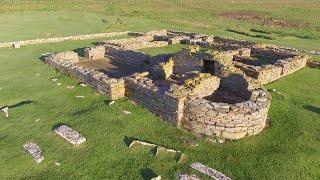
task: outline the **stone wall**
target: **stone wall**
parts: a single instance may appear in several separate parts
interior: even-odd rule
[[[160,79],[166,79],[170,77],[170,76],[173,72],[174,63],[171,57],[167,62],[161,62],[153,66],[151,71],[152,73],[153,78]]]
[[[258,80],[260,83],[265,84],[269,83],[283,77],[288,75],[306,66],[307,60],[311,57],[307,56],[297,55],[292,58],[282,59],[281,59],[272,64],[259,66],[257,66],[241,63],[243,62],[234,62],[235,67],[236,67],[240,69],[247,75]]]
[[[54,68],[68,75],[74,76],[75,77],[82,82],[86,83],[92,86],[98,91],[112,100],[120,99],[120,98],[124,97],[125,92],[124,81],[123,79],[117,79],[108,77],[107,75],[103,73],[98,71],[90,70],[74,65],[74,63],[60,58],[65,56],[64,53],[57,53],[59,54],[54,54],[49,56],[45,58],[45,62]]]
[[[185,118],[183,121],[183,126],[188,129],[196,133],[204,134],[210,136],[216,136],[225,138],[230,139],[239,139],[248,136],[257,134],[262,131],[266,124],[267,115],[270,104],[270,96],[262,94],[268,94],[263,90],[257,89],[252,92],[253,95],[250,101],[245,101],[247,102],[233,104],[221,103],[216,103],[202,98],[188,99],[186,100],[185,109]]]
[[[206,54],[202,53],[192,53],[187,50],[183,50],[173,56],[172,59],[173,57],[174,64],[173,73],[178,74],[183,74],[192,71],[202,71],[203,67],[203,60],[206,56]]]
[[[124,32],[114,32],[100,33],[94,34],[80,35],[64,37],[58,37],[43,39],[36,39],[30,40],[18,41],[19,44],[22,45],[29,45],[46,43],[59,42],[70,40],[84,40],[91,39],[104,38],[116,36],[126,35],[130,32],[126,31]],[[18,43],[16,42],[7,42],[5,43],[0,43],[0,47],[12,47],[13,44]]]
[[[95,60],[96,59],[101,59],[105,57],[105,51],[106,51],[104,46],[94,46],[96,47],[85,48],[84,51],[84,56],[89,59]]]
[[[188,96],[185,102],[185,106],[184,117],[182,121],[182,126],[193,132],[210,136],[216,136],[228,139],[239,139],[248,136],[257,134],[262,131],[265,126],[268,112],[271,101],[271,95],[266,90],[259,88],[247,89],[250,93],[249,100],[243,102],[235,103],[216,102],[201,97],[193,96]],[[239,93],[246,85],[238,87],[236,86],[238,78],[230,78],[228,79],[224,79],[224,87],[218,87],[221,88],[228,88],[231,92],[240,94]]]
[[[184,79],[183,85],[187,88],[189,88],[191,89],[190,93],[187,94],[189,95],[199,97],[205,97],[210,95],[215,92],[218,88],[220,83],[220,78],[216,77],[218,76],[213,76],[208,73],[187,73],[192,75],[185,75],[188,77],[185,81]]]
[[[179,96],[167,91],[163,94],[153,82],[152,80],[139,74],[135,74],[134,76],[124,78],[126,87],[126,96],[133,100],[139,104],[145,107],[150,111],[156,114],[174,124],[179,124],[181,119],[183,115],[184,102],[185,98],[184,96]]]
[[[150,56],[142,52],[134,50],[126,49],[125,49],[121,47],[105,45],[106,51],[106,56],[108,56],[110,58],[114,58],[121,61],[122,62],[132,66],[139,66],[144,65],[149,61],[150,57]]]

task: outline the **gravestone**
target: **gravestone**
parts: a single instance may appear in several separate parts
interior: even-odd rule
[[[30,142],[31,143],[24,144],[23,147],[31,156],[32,154],[33,159],[37,162],[35,163],[40,163],[43,159],[44,161],[44,157],[42,155],[42,151],[38,145],[36,143]]]
[[[86,140],[86,138],[76,131],[66,125],[62,125],[58,127],[54,130],[58,135],[59,135],[74,145],[78,145],[84,143]]]

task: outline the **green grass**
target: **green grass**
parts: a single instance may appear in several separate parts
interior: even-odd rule
[[[165,179],[175,179],[180,172],[198,173],[189,168],[190,163],[199,161],[216,169],[235,179],[320,179],[320,158],[319,154],[320,144],[320,95],[320,71],[316,69],[306,68],[268,85],[268,89],[276,89],[284,94],[284,98],[274,93],[269,114],[270,127],[259,135],[221,145],[207,142],[203,139],[198,139],[199,147],[191,147],[181,141],[181,137],[196,139],[192,134],[181,130],[165,122],[142,107],[135,106],[126,99],[120,100],[111,106],[105,105],[106,98],[89,87],[82,87],[77,84],[76,80],[55,71],[38,59],[42,53],[64,51],[92,45],[99,40],[71,41],[28,46],[24,46],[20,49],[0,48],[0,106],[20,105],[9,109],[10,117],[6,118],[0,112],[0,179],[140,179],[151,174],[159,174]],[[105,1],[72,1],[64,3],[60,0],[47,1],[16,1],[12,3],[0,0],[0,36],[1,42],[16,40],[120,30],[129,30],[146,31],[156,29],[170,28],[224,35],[251,40],[275,43],[293,47],[319,50],[319,31],[315,30],[272,28],[246,22],[225,19],[217,17],[216,13],[227,10],[254,10],[258,8],[275,17],[312,23],[319,26],[319,2],[312,0],[305,2],[282,0],[255,1],[248,3],[235,4],[230,1],[217,1],[213,4],[208,4],[209,1],[191,1],[186,4],[181,1],[169,1],[163,0],[155,5],[155,1],[144,2],[138,1],[123,2]],[[126,137],[132,137],[180,150],[187,155],[188,159],[181,164],[166,156],[154,157],[149,149],[138,148],[130,150],[125,143]],[[87,138],[87,142],[77,148],[55,134],[51,128],[60,123],[67,124],[81,133]],[[45,159],[39,166],[23,149],[22,145],[31,140],[41,145]],[[228,29],[235,29],[239,31],[247,31],[253,28],[272,32],[273,40],[266,40],[224,31]],[[143,50],[152,55],[177,51],[183,47],[177,45],[162,49],[149,49]],[[58,78],[62,85],[58,86],[50,78]],[[123,109],[132,112],[131,116],[123,115]],[[312,39],[296,38],[300,36],[309,35]],[[67,89],[67,85],[76,85],[74,90]],[[76,99],[76,95],[84,95],[85,99]],[[62,166],[53,165],[57,160]],[[253,34],[266,34],[259,32],[249,32]],[[319,60],[319,55],[312,58]]]
[[[161,54],[167,54],[174,53],[178,52],[184,48],[188,46],[187,45],[179,44],[174,44],[176,45],[171,45],[163,47],[157,48],[146,48],[141,50],[141,51],[150,55],[153,56]]]
[[[168,29],[185,30],[227,36],[261,42],[272,43],[305,49],[320,50],[320,31],[319,12],[320,4],[317,0],[312,0],[305,2],[282,0],[269,0],[261,2],[257,0],[247,3],[244,1],[238,1],[242,5],[237,5],[232,1],[209,1],[205,0],[184,2],[186,1],[170,1],[164,0],[160,1],[150,0],[152,1],[137,0],[128,2],[122,1],[84,1],[74,0],[66,2],[62,0],[42,1],[32,0],[27,2],[20,0],[11,3],[7,1],[0,2],[0,17],[0,41],[10,41],[22,39],[30,39],[40,37],[48,37],[109,31],[119,31],[123,30],[142,31],[146,31],[160,29]],[[234,20],[228,19],[220,16],[219,13],[230,11],[258,11],[256,7],[260,7],[260,12],[272,17],[304,23],[309,23],[313,25],[313,28],[308,28],[294,29],[264,26],[253,22]],[[251,32],[252,36],[227,31],[231,29],[244,32],[253,29],[270,32],[269,36],[273,40],[265,39],[265,33]]]

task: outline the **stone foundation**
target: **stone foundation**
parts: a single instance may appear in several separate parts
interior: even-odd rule
[[[105,47],[103,46],[97,46],[95,47],[85,48],[84,51],[84,55],[86,58],[94,60],[95,59],[101,59],[105,57]]]
[[[75,64],[60,58],[61,57],[60,53],[59,53],[54,55],[54,54],[49,56],[45,58],[46,63],[53,67],[54,68],[61,71],[61,72],[75,77],[82,82],[86,83],[90,85],[96,89],[96,90],[110,98],[112,100],[123,98],[125,92],[123,79],[117,79],[108,77],[107,75],[103,73],[98,71],[90,70],[77,66]]]
[[[257,134],[262,131],[265,126],[271,100],[271,96],[262,85],[268,83],[292,73],[304,67],[309,57],[275,46],[254,43],[218,37],[214,37],[190,32],[168,31],[154,31],[146,33],[134,33],[135,38],[111,40],[105,41],[103,45],[84,49],[85,57],[79,57],[75,52],[69,52],[53,54],[44,59],[49,65],[90,85],[103,94],[113,100],[119,99],[125,96],[170,122],[196,133],[230,139],[238,139],[248,136]],[[183,43],[193,45],[174,54],[168,54],[151,57],[147,54],[139,51],[139,49],[154,47],[160,47],[177,43]],[[210,48],[204,52],[200,47]],[[104,62],[100,60],[111,60]],[[120,71],[119,75],[114,73]],[[112,72],[117,75],[112,76]]]

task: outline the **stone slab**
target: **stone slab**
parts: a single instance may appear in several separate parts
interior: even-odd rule
[[[74,145],[78,145],[84,143],[86,140],[86,138],[76,131],[66,125],[62,125],[58,127],[54,130],[58,135],[59,135]]]
[[[179,174],[179,180],[200,180],[200,178],[195,175],[181,174]]]
[[[36,163],[40,163],[43,159],[44,161],[44,157],[42,155],[42,151],[38,145],[36,143],[30,142],[31,143],[24,144],[23,147],[33,158],[36,162]]]
[[[220,180],[230,180],[232,179],[228,177],[222,173],[214,169],[204,165],[201,163],[193,163],[191,166],[192,168],[213,178],[213,179]]]

